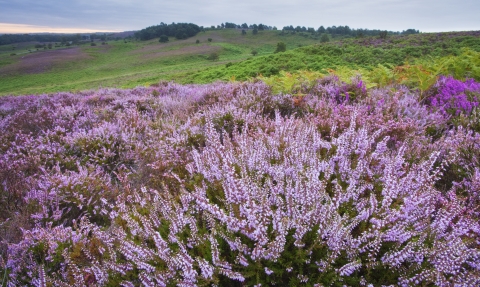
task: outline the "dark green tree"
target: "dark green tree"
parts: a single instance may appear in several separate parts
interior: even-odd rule
[[[275,49],[274,53],[285,52],[286,50],[286,44],[282,42],[278,42],[277,44],[276,51]]]
[[[207,58],[207,59],[212,61],[216,61],[220,58],[219,57],[218,53],[214,52],[212,52]]]
[[[386,31],[381,31],[379,34],[379,38],[382,39],[386,39],[387,37],[388,32],[385,30]]]
[[[320,39],[320,42],[325,43],[330,41],[330,39],[328,35],[329,34],[323,33]]]
[[[159,41],[159,42],[164,43],[168,42],[169,40],[168,36],[164,35],[161,35]]]

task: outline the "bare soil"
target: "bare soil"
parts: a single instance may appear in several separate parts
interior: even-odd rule
[[[72,48],[54,50],[40,51],[22,56],[18,62],[1,67],[0,68],[0,75],[25,74],[37,74],[45,72],[49,70],[54,66],[63,64],[69,62],[92,58],[86,54],[78,47],[74,47]]]

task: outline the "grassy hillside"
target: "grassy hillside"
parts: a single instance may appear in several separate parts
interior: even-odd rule
[[[175,79],[178,73],[195,73],[200,70],[213,66],[223,66],[229,62],[237,62],[250,58],[252,50],[257,50],[258,56],[272,54],[278,42],[283,41],[289,49],[318,42],[318,40],[298,34],[281,36],[277,31],[260,31],[256,36],[250,32],[242,36],[241,31],[232,29],[201,32],[195,37],[184,40],[176,40],[171,38],[169,43],[159,43],[158,40],[125,42],[121,41],[108,42],[108,46],[99,44],[93,47],[89,45],[71,47],[58,50],[41,50],[29,54],[28,49],[33,49],[34,43],[30,43],[31,47],[24,45],[13,52],[11,46],[3,46],[0,52],[0,94],[46,93],[60,91],[89,89],[103,87],[130,87],[155,83],[162,79]],[[219,60],[214,62],[207,59],[208,55],[214,52],[219,53]],[[11,52],[18,55],[10,56]]]
[[[398,66],[408,62],[414,62],[419,59],[431,59],[437,57],[456,56],[461,55],[465,47],[480,53],[480,32],[466,32],[464,33],[442,33],[422,34],[403,36],[396,36],[385,39],[374,37],[359,39],[346,39],[323,44],[317,44],[299,48],[282,53],[267,55],[263,57],[252,57],[245,61],[224,66],[211,67],[193,74],[185,73],[180,82],[195,83],[204,83],[211,82],[217,79],[227,80],[233,77],[237,80],[242,80],[259,75],[268,76],[275,75],[282,71],[294,72],[300,70],[307,70],[327,73],[329,69],[336,69],[342,67],[353,69],[361,68],[371,70],[381,65]]]
[[[344,68],[373,70],[381,65],[391,68],[408,62],[462,54],[465,47],[480,53],[480,32],[433,33],[402,36],[389,36],[386,40],[375,37],[340,39],[333,39],[328,43],[321,44],[318,39],[306,33],[288,34],[283,35],[278,31],[261,31],[255,36],[250,31],[245,35],[241,35],[241,31],[234,29],[201,32],[195,37],[184,40],[170,39],[169,43],[159,43],[157,39],[146,41],[114,41],[102,46],[99,42],[96,46],[85,45],[59,49],[36,51],[30,54],[27,49],[32,49],[35,43],[25,44],[13,51],[11,46],[0,46],[0,95],[13,94],[33,94],[92,89],[107,87],[125,88],[150,85],[162,80],[172,80],[182,83],[206,83],[218,80],[245,80],[251,77],[276,75],[283,71],[293,72],[300,70],[307,70],[325,73],[332,69]],[[284,42],[287,48],[287,52],[274,54],[277,42]],[[210,53],[218,53],[219,59],[215,61],[207,60]],[[256,56],[252,56],[252,50],[259,52]],[[12,52],[17,54],[11,57]]]

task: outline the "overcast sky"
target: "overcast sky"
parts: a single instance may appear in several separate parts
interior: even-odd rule
[[[203,26],[217,25],[226,22],[254,24],[262,23],[279,28],[289,25],[310,27],[347,25],[351,28],[364,28],[400,31],[412,28],[425,32],[480,30],[480,5],[478,0],[365,0],[319,0],[315,1],[303,0],[292,1],[276,0],[176,0],[60,0],[0,0],[0,33],[57,32],[127,31],[140,29],[161,23],[188,22]]]

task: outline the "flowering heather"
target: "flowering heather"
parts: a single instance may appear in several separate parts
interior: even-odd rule
[[[435,85],[430,93],[434,94],[428,98],[429,105],[445,114],[459,115],[461,113],[470,114],[474,108],[479,107],[480,97],[480,83],[475,82],[473,79],[468,79],[464,82],[455,79],[451,77],[446,77],[442,76]]]
[[[128,90],[107,89],[88,92],[0,98],[0,241],[0,270],[7,276],[2,283],[11,286],[323,286],[337,285],[354,286],[480,285],[480,134],[470,125],[450,125],[456,116],[474,123],[480,84],[471,80],[462,83],[446,76],[440,79],[426,104],[418,94],[404,87],[367,89],[359,76],[347,84],[334,77],[320,78],[304,89],[273,93],[265,83],[217,83],[206,85],[181,85],[163,82],[155,86]]]

